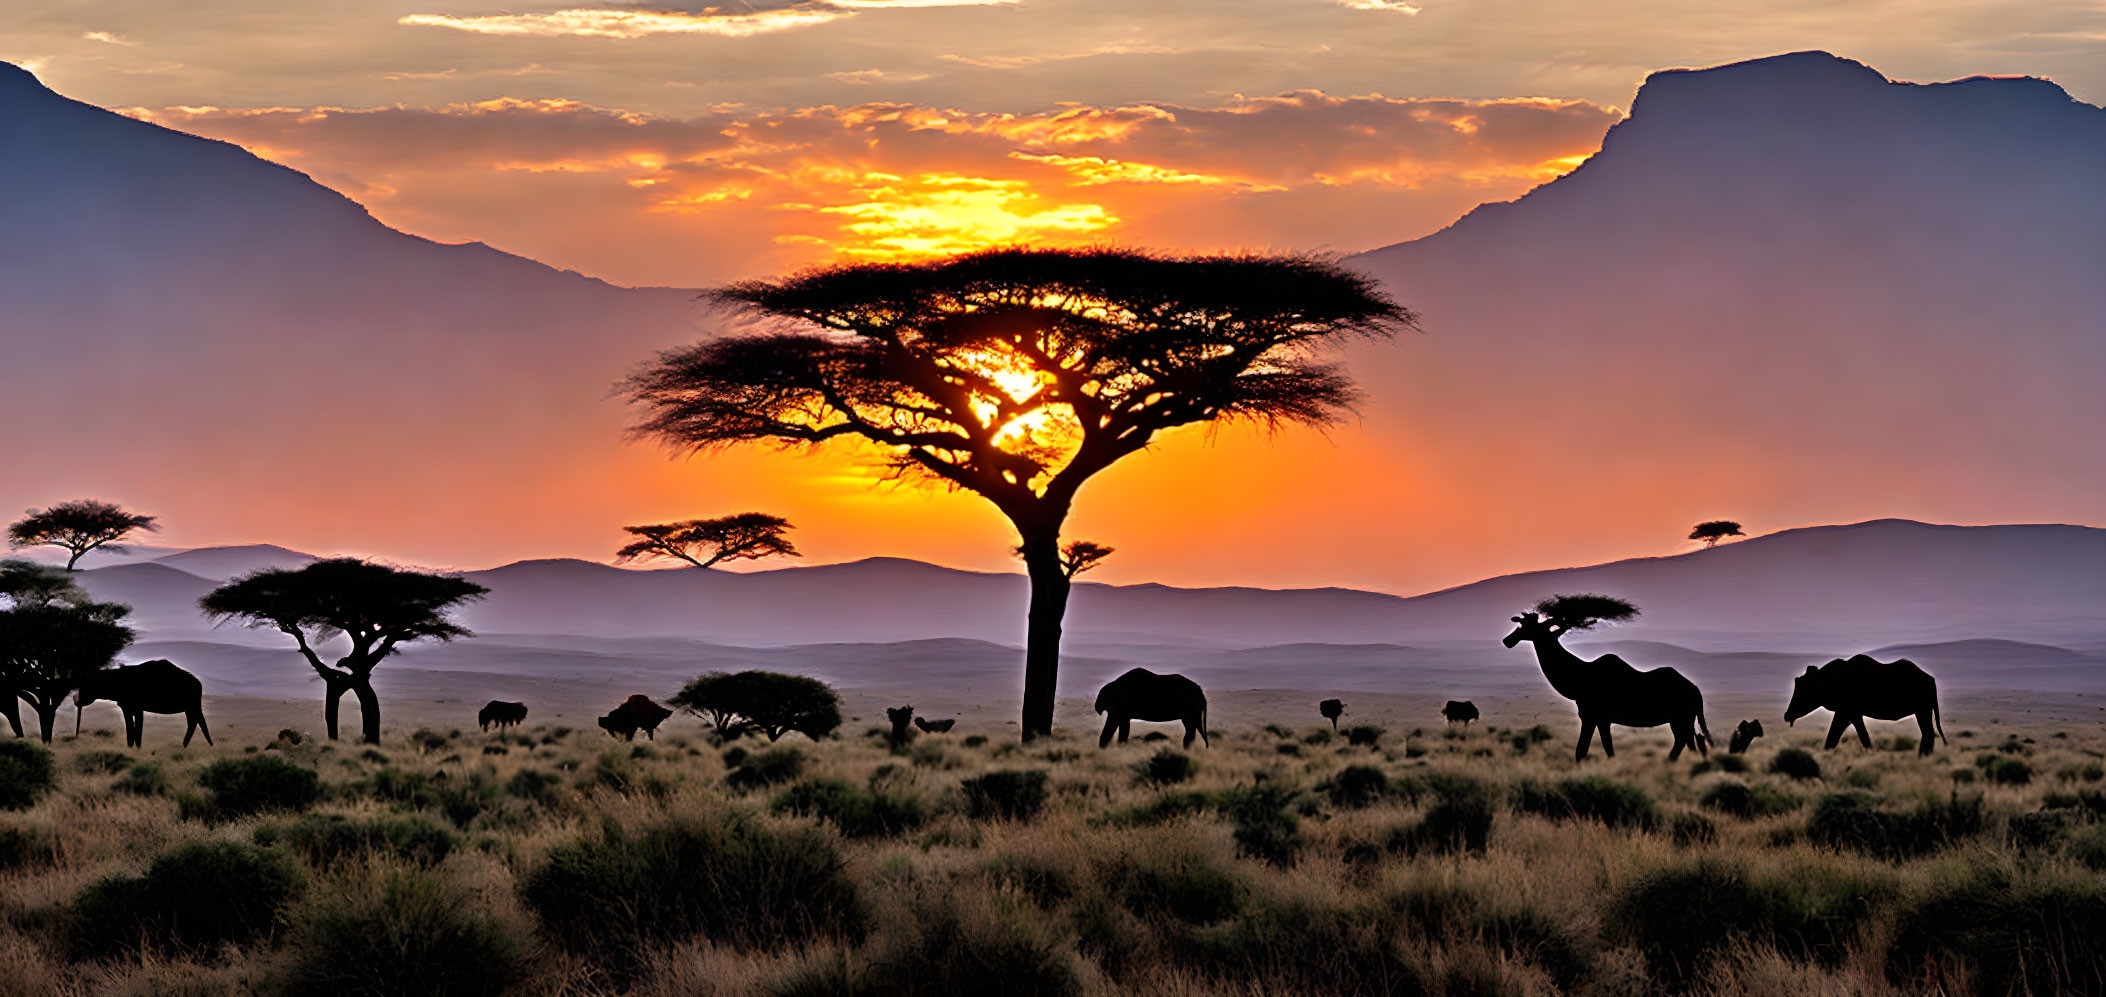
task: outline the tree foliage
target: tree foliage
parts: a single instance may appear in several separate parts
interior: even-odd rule
[[[1639,609],[1627,600],[1598,594],[1573,594],[1569,595],[1555,595],[1538,602],[1534,608],[1547,623],[1567,630],[1588,629],[1601,622],[1624,622],[1639,615]]]
[[[1744,535],[1740,523],[1728,520],[1699,522],[1692,530],[1687,539],[1701,541],[1708,546],[1714,546],[1722,540],[1728,537]]]
[[[1058,553],[1060,566],[1066,578],[1071,580],[1080,574],[1099,566],[1101,562],[1115,552],[1115,548],[1087,540],[1075,540],[1060,546]],[[1025,555],[1025,548],[1021,546],[1014,552],[1021,557]]]
[[[709,672],[690,682],[667,702],[711,722],[720,733],[729,735],[751,729],[764,733],[773,741],[794,730],[816,740],[831,734],[842,723],[838,694],[818,679],[757,670],[736,673]]]
[[[306,661],[325,682],[326,721],[330,738],[336,737],[337,702],[346,690],[358,695],[367,742],[379,741],[379,706],[370,684],[371,670],[405,643],[431,638],[445,642],[473,634],[446,616],[451,609],[487,594],[486,588],[460,578],[396,568],[350,558],[317,561],[296,569],[262,569],[221,586],[199,600],[202,610],[217,623],[233,621],[255,628],[275,628],[293,638]],[[314,646],[340,634],[348,639],[351,650],[332,665],[324,662]]]
[[[664,558],[682,560],[696,567],[708,568],[728,560],[748,560],[775,556],[798,557],[802,555],[785,535],[793,526],[785,518],[757,512],[750,512],[711,519],[696,519],[674,523],[623,527],[625,531],[639,538],[618,550],[616,560],[621,563],[650,558]]]
[[[8,526],[8,537],[11,547],[58,546],[71,552],[65,568],[72,570],[81,557],[95,549],[105,547],[116,553],[124,550],[116,543],[135,531],[158,531],[157,517],[129,513],[116,504],[93,499],[83,499],[58,504],[43,510],[29,510],[26,517]]]
[[[19,559],[0,561],[0,597],[7,604],[0,612],[0,696],[9,697],[5,711],[13,724],[15,696],[29,702],[39,718],[41,739],[51,741],[54,716],[66,694],[77,688],[86,676],[108,665],[136,636],[123,622],[131,608],[122,604],[97,602],[74,582],[66,570]]]

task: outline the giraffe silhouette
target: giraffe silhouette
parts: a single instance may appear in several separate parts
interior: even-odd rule
[[[1695,684],[1671,667],[1640,671],[1612,653],[1590,661],[1581,659],[1559,643],[1559,639],[1576,626],[1562,621],[1544,621],[1533,611],[1512,618],[1518,627],[1502,641],[1510,649],[1522,641],[1532,642],[1543,673],[1558,694],[1575,702],[1582,725],[1575,758],[1583,761],[1598,727],[1605,755],[1614,756],[1610,724],[1638,727],[1670,725],[1675,739],[1668,761],[1676,760],[1685,748],[1693,745],[1702,754],[1708,755],[1709,730],[1703,714],[1702,694]]]

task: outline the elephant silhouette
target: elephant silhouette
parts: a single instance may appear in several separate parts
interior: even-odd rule
[[[213,743],[202,708],[202,684],[194,675],[165,659],[156,659],[137,664],[100,670],[84,677],[76,694],[76,736],[79,732],[81,708],[104,699],[115,701],[123,715],[127,747],[141,747],[143,738],[143,717],[144,713],[185,714],[188,723],[182,744],[187,747],[195,734],[203,733],[209,745]]]
[[[494,724],[501,731],[508,727],[522,723],[529,712],[524,703],[501,701],[490,701],[478,712],[478,723],[485,732]]]
[[[1447,701],[1441,712],[1446,721],[1451,724],[1459,722],[1466,727],[1472,722],[1480,719],[1480,712],[1471,701]]]
[[[1185,728],[1183,746],[1188,749],[1196,736],[1210,747],[1210,739],[1205,728],[1207,704],[1204,692],[1196,682],[1178,674],[1158,674],[1144,668],[1134,668],[1103,686],[1094,703],[1095,712],[1107,718],[1100,740],[1100,748],[1108,746],[1116,732],[1120,743],[1127,743],[1131,722],[1136,719],[1151,722],[1182,722]]]
[[[1829,709],[1835,715],[1824,747],[1834,749],[1846,728],[1854,727],[1863,746],[1872,747],[1863,719],[1899,720],[1914,715],[1920,729],[1919,756],[1931,754],[1934,736],[1943,739],[1935,679],[1909,659],[1883,663],[1863,654],[1846,659],[1836,659],[1820,667],[1809,666],[1805,673],[1795,679],[1793,695],[1784,715],[1788,725],[1816,709]]]

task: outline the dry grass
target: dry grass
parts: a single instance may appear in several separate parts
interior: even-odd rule
[[[1373,748],[1314,730],[1227,732],[1180,764],[1146,741],[1101,752],[1085,734],[1030,745],[929,735],[896,752],[868,735],[797,745],[802,769],[785,781],[733,777],[733,760],[759,765],[765,741],[718,745],[693,727],[631,746],[586,731],[394,735],[378,752],[346,743],[152,750],[165,790],[143,795],[95,736],[55,746],[59,787],[26,810],[0,812],[0,994],[407,992],[407,979],[494,981],[505,992],[548,994],[883,994],[925,992],[1044,994],[1836,994],[2106,991],[2092,940],[2106,924],[2104,736],[1955,740],[1926,760],[1892,746],[1823,752],[1811,738],[1758,741],[1741,772],[1664,756],[1664,742],[1620,736],[1621,757],[1573,763],[1566,729],[1540,744],[1514,729],[1386,731]],[[266,937],[205,952],[144,946],[99,960],[73,958],[69,924],[82,891],[111,876],[136,876],[181,844],[213,840],[260,842],[296,864],[304,885]],[[211,763],[269,755],[316,771],[324,789],[305,826],[291,813],[228,814],[198,779]],[[1850,792],[1881,815],[1840,837],[1809,826],[1823,797]],[[991,773],[1045,771],[1045,805],[1029,820],[987,793],[1032,780],[975,781]],[[555,860],[573,861],[568,898],[586,896],[603,909],[560,909],[528,888]],[[1767,771],[1784,748],[1811,748],[1823,772],[1812,781]],[[712,875],[747,868],[724,902],[765,916],[713,916]],[[1753,812],[1718,809],[1720,783],[1743,784],[1767,802]],[[356,957],[317,958],[321,944]]]

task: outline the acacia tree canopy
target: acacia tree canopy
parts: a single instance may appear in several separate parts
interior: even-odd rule
[[[749,512],[710,519],[696,519],[674,523],[624,527],[625,531],[639,538],[617,551],[616,561],[624,563],[642,558],[668,558],[682,560],[696,567],[708,568],[728,560],[757,559],[773,556],[800,557],[800,553],[785,535],[793,527],[785,518],[757,512]]]
[[[1589,629],[1601,622],[1624,622],[1641,614],[1634,604],[1620,598],[1590,593],[1586,594],[1556,595],[1539,601],[1534,608],[1547,623],[1565,630]]]
[[[448,610],[488,593],[484,587],[459,578],[390,567],[348,557],[316,561],[297,569],[262,569],[223,585],[200,599],[201,609],[216,622],[237,621],[249,627],[275,628],[294,638],[303,657],[325,682],[325,721],[329,738],[337,738],[338,702],[345,691],[353,692],[359,700],[366,742],[379,742],[379,705],[370,683],[371,670],[405,643],[423,639],[451,640],[474,635],[447,617]],[[339,634],[349,639],[350,651],[332,665],[324,662],[313,646]]]
[[[136,636],[123,622],[131,608],[122,604],[95,602],[64,570],[20,559],[0,561],[0,597],[7,601],[0,615],[0,710],[17,736],[22,733],[15,698],[28,701],[39,719],[41,739],[52,741],[54,718],[67,693],[77,688],[84,677],[108,665]]]
[[[722,735],[745,729],[761,730],[772,742],[793,729],[817,741],[833,732],[842,723],[838,695],[823,682],[809,677],[756,670],[734,673],[713,672],[696,677],[669,700],[669,704],[709,720]]]
[[[621,386],[646,412],[632,432],[688,452],[755,443],[796,446],[857,437],[887,450],[895,473],[972,491],[993,503],[1017,528],[1033,582],[1022,727],[1026,737],[1050,732],[1060,624],[1071,579],[1058,536],[1081,484],[1176,426],[1240,419],[1266,424],[1329,424],[1360,397],[1350,378],[1318,349],[1352,337],[1383,338],[1415,326],[1416,316],[1386,296],[1370,278],[1330,260],[1301,256],[1165,256],[1120,249],[1054,250],[1011,248],[914,263],[851,264],[729,285],[706,296],[748,323],[743,331],[660,354]]]
[[[1719,520],[1700,523],[1693,528],[1687,539],[1702,541],[1708,546],[1714,546],[1727,536],[1744,536],[1740,523],[1728,520]]]
[[[156,517],[130,513],[115,504],[93,499],[83,499],[58,504],[43,510],[29,510],[26,517],[8,526],[9,544],[15,548],[47,545],[60,547],[71,552],[66,567],[70,572],[84,554],[102,546],[116,552],[124,551],[116,542],[136,531],[155,531],[159,529]]]

